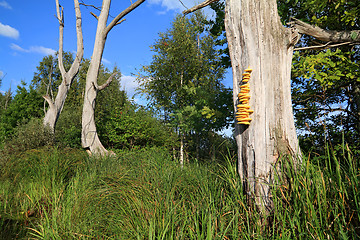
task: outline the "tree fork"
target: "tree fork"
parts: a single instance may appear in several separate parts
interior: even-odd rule
[[[58,88],[58,92],[54,102],[49,96],[44,96],[44,99],[48,102],[49,106],[47,111],[43,120],[44,126],[48,126],[54,133],[55,129],[56,123],[62,111],[68,92],[73,81],[79,70],[80,66],[83,56],[84,52],[82,30],[82,21],[80,9],[78,0],[74,0],[76,19],[77,46],[77,51],[76,56],[68,72],[66,72],[63,63],[63,38],[64,22],[63,7],[59,4],[59,0],[56,0],[56,4],[57,18],[59,22],[59,43],[58,60],[60,72],[62,77],[62,81]]]
[[[83,110],[82,115],[82,138],[81,136],[82,147],[86,149],[93,154],[100,155],[108,155],[109,153],[102,144],[98,136],[95,121],[95,105],[98,91],[103,89],[109,85],[116,73],[112,74],[105,84],[98,86],[97,79],[103,53],[108,33],[112,28],[122,22],[124,17],[146,0],[139,0],[132,4],[118,15],[107,25],[111,2],[111,0],[103,0],[100,14],[97,17],[98,21],[93,52],[86,79]]]

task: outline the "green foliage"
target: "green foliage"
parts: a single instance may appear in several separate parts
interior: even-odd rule
[[[81,148],[81,110],[82,110],[81,106],[70,106],[65,104],[64,108],[58,121],[56,127],[55,131],[56,143],[61,147]]]
[[[27,90],[26,85],[23,81],[22,86],[18,86],[16,94],[13,99],[8,99],[6,109],[4,108],[0,117],[0,140],[2,143],[5,139],[9,139],[14,133],[14,130],[18,125],[27,123],[31,118],[39,118],[43,113],[43,101],[41,96],[31,87]]]
[[[19,156],[24,152],[28,150],[39,148],[45,146],[50,146],[54,144],[54,136],[51,130],[44,127],[41,119],[34,119],[30,119],[28,123],[19,126],[14,129],[14,133],[12,137],[4,143],[0,150],[0,168],[4,167],[4,163],[5,164],[13,158]]]
[[[34,74],[34,76],[31,82],[31,86],[38,91],[39,94],[44,95],[48,95],[56,98],[57,88],[61,83],[62,81],[60,70],[58,64],[58,60],[57,56],[49,55],[44,57],[37,67],[36,66],[37,70]],[[68,70],[74,60],[73,58],[73,54],[69,52],[65,52],[63,55],[63,61],[65,69]]]
[[[140,84],[140,89],[148,98],[152,107],[156,108],[163,117],[164,121],[176,129],[179,135],[185,136],[189,140],[190,133],[196,133],[199,137],[203,136],[210,131],[217,131],[229,126],[233,110],[232,103],[232,94],[230,89],[224,87],[221,81],[223,79],[225,71],[221,61],[221,53],[216,47],[216,38],[205,31],[205,17],[200,13],[196,13],[188,18],[178,15],[173,22],[172,28],[163,33],[159,33],[159,38],[151,48],[154,53],[152,64],[143,67],[141,72],[138,77]]]
[[[115,108],[107,115],[102,124],[99,124],[99,133],[101,133],[103,144],[115,149],[130,149],[142,147],[163,146],[170,149],[175,142],[175,138],[174,133],[156,118],[155,118],[154,114],[142,107],[138,107],[127,102],[123,107],[119,107]]]
[[[324,155],[326,142],[332,142],[334,151],[344,142],[351,143],[355,154],[360,154],[356,151],[360,145],[360,100],[359,47],[346,45],[336,48],[318,51],[308,50],[295,53],[293,62],[292,77],[292,92],[296,125],[299,130],[301,148],[306,149],[313,149],[315,154]],[[360,23],[356,16],[360,13],[360,1],[331,1],[309,0],[290,0],[286,1],[278,1],[279,13],[284,23],[292,16],[325,29],[341,31],[359,29]],[[314,38],[304,35],[300,41],[301,46],[320,44]]]
[[[167,150],[160,148],[152,148],[133,151],[118,151],[116,158],[101,159],[88,157],[81,151],[66,149],[62,150],[47,148],[28,151],[19,158],[15,158],[0,170],[0,238],[71,239],[83,238],[88,239],[314,239],[356,239],[360,238],[359,221],[360,217],[359,192],[358,188],[360,179],[359,166],[345,146],[343,160],[338,159],[332,153],[326,156],[327,161],[312,159],[303,159],[303,165],[295,167],[284,158],[279,169],[282,173],[274,182],[273,196],[274,210],[263,219],[254,205],[247,202],[248,196],[243,194],[242,183],[235,166],[235,157],[228,157],[225,165],[214,165],[190,164],[181,169],[173,162]]]
[[[225,1],[223,0],[219,0],[221,1],[217,1],[210,4],[211,9],[216,12],[215,13],[215,19],[207,21],[207,27],[209,28],[209,32],[214,36],[216,37],[216,46],[221,49],[219,50],[221,54],[221,61],[224,68],[230,68],[231,66],[231,62],[229,54],[229,50],[227,44],[226,34],[225,29]]]

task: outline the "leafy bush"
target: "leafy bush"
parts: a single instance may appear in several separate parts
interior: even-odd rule
[[[82,130],[81,121],[81,107],[77,106],[67,107],[65,106],[60,116],[56,126],[55,132],[55,136],[57,144],[62,147],[81,148],[81,128]]]
[[[8,157],[12,155],[16,155],[27,150],[34,149],[45,146],[54,145],[54,136],[51,130],[45,127],[44,127],[43,123],[41,119],[32,119],[27,123],[19,126],[13,131],[15,132],[12,138],[7,142],[5,144],[0,154],[1,157]]]
[[[176,140],[176,136],[173,132],[157,119],[153,115],[150,111],[148,111],[141,107],[137,107],[131,103],[127,103],[123,108],[116,108],[106,116],[104,120],[98,123],[99,135],[103,144],[111,148],[122,149],[124,148],[129,149],[140,147],[163,146],[169,148],[173,145]]]

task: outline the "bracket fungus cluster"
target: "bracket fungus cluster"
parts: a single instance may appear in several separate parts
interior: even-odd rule
[[[250,90],[250,86],[248,82],[250,79],[252,70],[249,66],[249,68],[245,69],[245,73],[243,73],[243,76],[240,87],[240,91],[238,95],[238,102],[236,115],[236,119],[238,123],[239,124],[250,125],[251,120],[253,120],[248,116],[254,112],[250,109],[249,102],[250,96],[249,94]]]

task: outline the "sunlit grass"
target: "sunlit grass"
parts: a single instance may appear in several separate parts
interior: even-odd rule
[[[46,149],[28,151],[21,156],[8,162],[1,171],[0,180],[0,239],[28,238],[41,239],[357,239],[360,235],[359,180],[360,176],[358,164],[349,151],[340,159],[329,153],[326,161],[320,162],[315,159],[304,158],[302,166],[298,166],[296,173],[290,161],[284,159],[280,168],[281,176],[275,176],[273,195],[274,208],[266,217],[262,216],[256,211],[256,207],[248,204],[235,165],[235,157],[229,156],[226,163],[210,165],[191,163],[182,168],[162,149],[151,149],[128,152],[118,152],[117,157],[100,159],[88,157],[80,151],[51,149]]]

